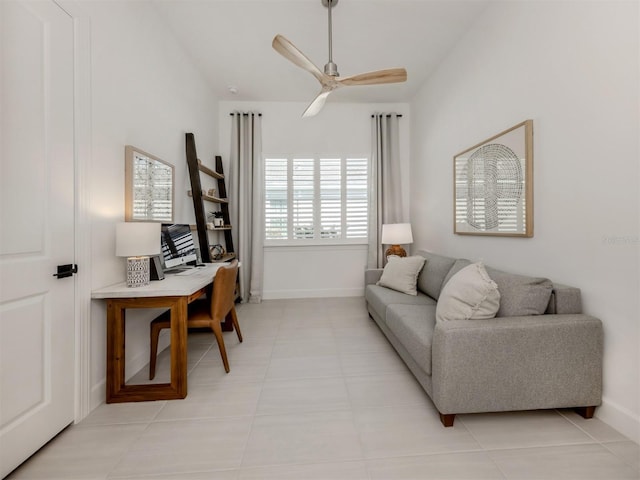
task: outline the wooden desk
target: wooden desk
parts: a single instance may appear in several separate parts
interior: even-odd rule
[[[107,362],[106,385],[106,403],[177,399],[185,398],[187,394],[187,305],[207,291],[208,286],[212,284],[215,273],[223,264],[217,263],[198,268],[197,273],[190,275],[180,275],[174,274],[166,275],[164,280],[151,282],[147,287],[128,288],[124,282],[92,291],[92,299],[103,299],[107,301]],[[171,317],[171,373],[171,383],[157,384],[125,385],[125,310],[129,308],[169,308]]]

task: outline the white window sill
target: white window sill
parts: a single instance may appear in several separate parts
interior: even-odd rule
[[[323,246],[327,247],[354,246],[366,246],[369,242],[365,239],[355,239],[353,240],[297,240],[299,241],[287,240],[278,241],[270,240],[264,242],[264,248],[294,247],[316,247]]]

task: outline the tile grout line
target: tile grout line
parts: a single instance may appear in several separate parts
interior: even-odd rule
[[[504,479],[508,479],[507,475],[490,454],[490,452],[485,448],[477,437],[473,432],[467,425],[461,415],[457,419],[457,421],[462,423],[472,439],[476,442],[480,449],[479,451],[485,454],[490,461],[500,473]],[[448,427],[442,427],[445,428],[450,428]]]
[[[238,479],[240,476],[240,471],[244,466],[247,450],[257,417],[258,417],[258,410],[260,403],[261,398],[262,400],[268,370],[274,353],[277,336],[277,332],[276,332],[267,364],[267,368],[260,383],[260,392],[256,401],[254,412],[244,444],[242,448],[242,453],[238,467]],[[282,309],[277,328],[279,332],[281,326],[284,314],[284,308],[282,307]]]
[[[349,388],[343,362],[343,353],[338,343],[337,333],[336,331],[337,327],[334,323],[331,327],[332,335],[334,336],[334,340],[336,344],[339,367],[340,367],[341,377],[347,396],[348,401],[351,424],[357,436],[360,453],[366,474],[369,480],[372,480],[372,474],[366,458],[364,444],[361,434],[356,421],[355,408],[354,403]]]
[[[607,446],[607,443],[626,442],[630,442],[636,445],[632,440],[627,437],[624,437],[624,440],[620,440],[608,441],[599,440],[575,422],[563,412],[559,410],[557,410],[559,414],[577,428],[590,437],[607,451],[609,452],[622,462],[627,465],[634,470],[640,472],[640,467],[628,462]],[[614,429],[616,432],[618,431]]]

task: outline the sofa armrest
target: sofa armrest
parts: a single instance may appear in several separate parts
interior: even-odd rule
[[[485,320],[452,321],[436,323],[432,346],[432,363],[433,401],[442,414],[557,408],[600,405],[602,392],[602,364],[603,332],[601,320],[582,314],[515,317],[504,317]]]
[[[365,285],[376,284],[379,280],[381,277],[383,270],[383,269],[379,268],[381,269],[365,269]]]
[[[554,283],[552,292],[546,313],[551,314],[577,314],[582,313],[581,296],[581,292],[578,288],[556,283]]]

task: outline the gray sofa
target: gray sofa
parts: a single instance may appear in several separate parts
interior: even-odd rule
[[[603,331],[600,319],[581,313],[580,289],[552,283],[548,280],[511,274],[486,267],[487,273],[497,283],[501,296],[501,306],[495,319],[436,321],[436,306],[441,290],[453,275],[472,262],[420,251],[426,260],[417,281],[418,296],[408,295],[376,284],[382,273],[382,269],[366,270],[365,275],[365,297],[369,313],[432,400],[445,427],[452,426],[456,414],[561,408],[573,408],[585,418],[592,418],[596,406],[601,404]],[[549,290],[546,308],[536,314],[534,305],[529,305],[545,287]]]

